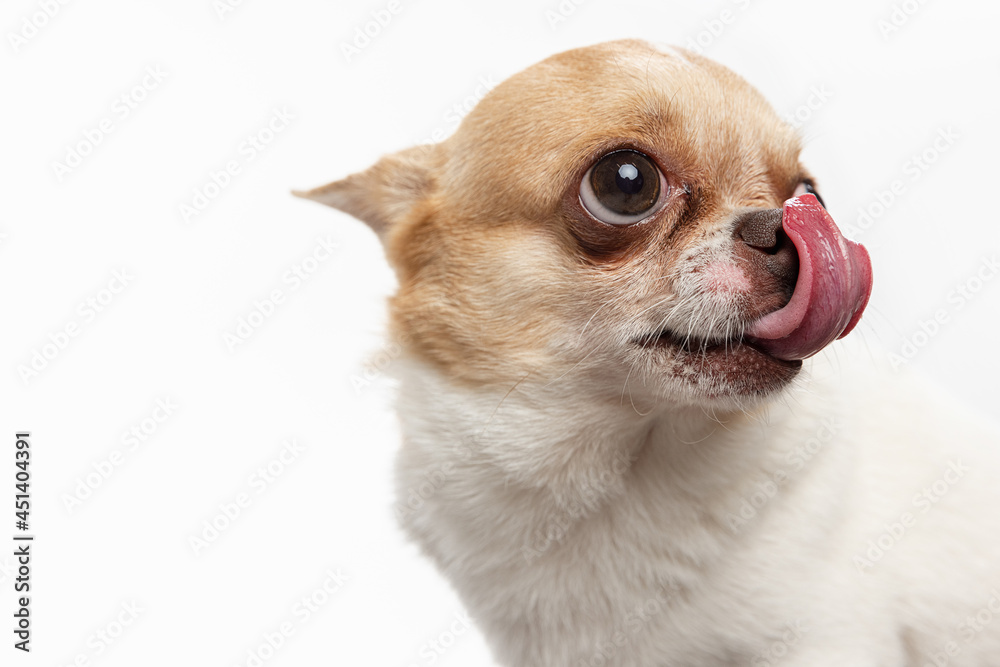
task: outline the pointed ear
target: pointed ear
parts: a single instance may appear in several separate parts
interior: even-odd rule
[[[383,239],[389,228],[398,222],[418,203],[428,196],[432,187],[431,166],[436,146],[423,145],[414,147],[383,157],[367,170],[353,174],[341,180],[307,191],[292,191],[295,196],[313,200],[343,211],[368,224]]]

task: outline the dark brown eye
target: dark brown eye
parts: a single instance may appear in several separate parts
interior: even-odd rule
[[[598,220],[612,225],[628,225],[641,221],[653,213],[660,204],[665,184],[657,167],[648,157],[634,150],[620,150],[605,155],[589,170],[581,182],[580,197],[585,208]]]
[[[810,194],[814,195],[821,206],[825,207],[825,203],[815,187],[813,181],[809,179],[804,179],[798,186],[792,196],[799,196],[803,194]]]

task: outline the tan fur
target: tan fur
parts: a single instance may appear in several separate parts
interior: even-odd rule
[[[401,281],[391,305],[393,331],[410,339],[416,351],[456,379],[505,385],[532,373],[556,377],[582,360],[559,340],[585,324],[597,304],[614,301],[638,311],[665,295],[678,250],[704,231],[672,218],[652,229],[648,225],[602,256],[587,257],[574,237],[574,203],[579,179],[591,159],[613,146],[630,145],[661,157],[679,188],[682,182],[698,182],[702,199],[697,217],[702,224],[724,219],[743,206],[779,207],[806,174],[798,161],[799,139],[781,122],[766,101],[742,79],[711,61],[684,51],[684,61],[640,41],[621,41],[562,53],[516,75],[488,93],[450,139],[432,148],[418,147],[384,158],[369,170],[302,195],[344,210],[366,221],[386,239],[387,254]],[[593,81],[605,79],[612,85],[596,88]],[[623,59],[642,66],[623,68]],[[645,287],[659,280],[656,293]]]

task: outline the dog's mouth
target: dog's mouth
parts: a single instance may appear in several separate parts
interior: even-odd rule
[[[633,341],[639,347],[654,354],[672,376],[698,386],[711,396],[767,394],[786,384],[802,367],[802,360],[817,353],[836,339],[849,333],[858,322],[870,296],[872,283],[870,259],[863,247],[844,238],[828,213],[813,195],[807,194],[785,201],[780,226],[792,243],[798,256],[798,269],[791,298],[780,307],[742,324],[738,335],[712,339],[680,334],[670,329],[662,329]]]
[[[749,358],[756,359],[760,362],[768,362],[778,366],[790,369],[799,369],[803,363],[800,359],[787,360],[773,356],[760,344],[746,338],[740,337],[713,340],[678,334],[666,329],[636,340],[636,344],[645,349],[669,350],[678,361],[700,362],[714,366],[719,363],[736,363],[745,362]]]
[[[676,333],[670,330],[662,330],[632,341],[635,345],[654,358],[668,376],[689,386],[702,396],[708,399],[762,397],[770,395],[782,389],[797,375],[803,365],[801,360],[785,360],[771,354],[759,344],[742,337],[719,339],[705,339]]]

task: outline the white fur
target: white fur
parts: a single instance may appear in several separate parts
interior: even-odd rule
[[[429,366],[409,357],[397,364],[400,383],[399,411],[406,440],[397,463],[401,523],[446,574],[489,639],[500,664],[520,667],[777,665],[854,667],[946,665],[961,667],[1000,665],[1000,439],[990,428],[909,376],[874,368],[869,352],[839,342],[810,367],[808,375],[767,406],[721,423],[699,408],[660,408],[641,416],[628,399],[608,402],[574,390],[581,377],[527,379],[508,393],[455,386]],[[868,568],[858,563],[880,539],[891,547]],[[964,619],[977,616],[993,619],[978,632]],[[920,493],[935,486],[946,491],[932,504]],[[894,539],[906,511],[915,519]]]

